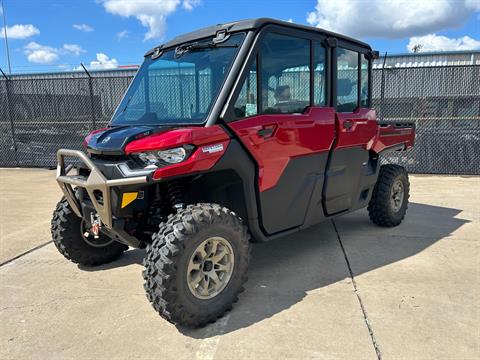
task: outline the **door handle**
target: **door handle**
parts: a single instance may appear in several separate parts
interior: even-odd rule
[[[343,127],[348,130],[350,130],[353,126],[353,121],[351,120],[345,120],[343,123]]]
[[[260,137],[268,138],[272,136],[274,131],[276,127],[276,125],[268,125],[261,128],[261,129],[257,131],[257,135],[262,136]]]
[[[265,137],[270,137],[272,135],[273,131],[273,129],[271,128],[263,128],[259,130],[258,130],[257,134],[260,136]]]

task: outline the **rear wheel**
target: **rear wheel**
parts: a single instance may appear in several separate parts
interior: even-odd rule
[[[399,225],[402,221],[405,215],[408,206],[409,190],[409,185],[408,176],[405,168],[397,165],[389,164],[381,166],[378,179],[373,191],[372,197],[369,203],[368,208],[370,219],[376,224],[381,226],[390,227]]]
[[[120,257],[129,247],[113,240],[104,234],[101,233],[98,239],[94,239],[92,235],[87,237],[84,234],[88,228],[89,224],[77,216],[70,207],[66,199],[62,198],[55,209],[51,223],[51,230],[53,242],[61,254],[70,261],[83,265],[90,266],[98,265],[110,262]]]
[[[169,217],[168,221],[160,226],[159,232],[153,236],[152,244],[148,246],[144,261],[145,269],[143,273],[147,297],[159,314],[172,323],[194,327],[203,326],[216,320],[232,307],[243,287],[249,262],[250,238],[247,229],[233,212],[216,204],[198,204],[190,205]]]

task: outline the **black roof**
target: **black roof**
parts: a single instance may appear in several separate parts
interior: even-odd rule
[[[167,48],[173,47],[178,45],[196,40],[213,36],[220,30],[226,30],[229,32],[234,32],[251,30],[260,28],[267,25],[278,25],[295,29],[317,32],[335,37],[355,44],[362,47],[372,50],[368,44],[344,35],[339,34],[319,28],[301,25],[284,21],[268,18],[256,18],[214,25],[191,32],[180,35],[158,47]],[[155,48],[146,53],[145,56],[151,55]]]

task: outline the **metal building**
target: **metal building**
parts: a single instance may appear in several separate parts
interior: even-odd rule
[[[376,60],[373,66],[375,68],[382,68],[384,63],[386,68],[406,68],[413,67],[448,66],[475,65],[480,65],[480,50],[476,51],[457,51],[435,52],[425,52],[396,54],[387,54],[386,58],[382,57]]]

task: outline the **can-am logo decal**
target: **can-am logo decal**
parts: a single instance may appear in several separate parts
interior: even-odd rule
[[[104,144],[108,142],[111,138],[112,137],[108,136],[102,140],[101,143]]]
[[[223,144],[216,144],[214,145],[206,146],[202,148],[202,152],[207,153],[212,153],[219,152],[224,150],[224,148]]]

